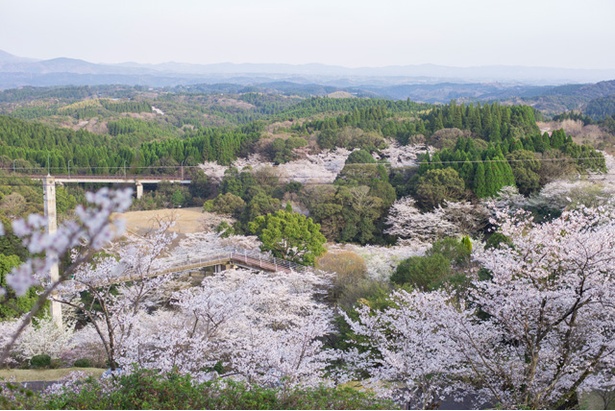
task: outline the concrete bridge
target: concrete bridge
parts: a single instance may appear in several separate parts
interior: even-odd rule
[[[114,176],[101,176],[95,175],[89,176],[53,175],[55,176],[48,175],[43,177],[39,176],[29,176],[30,178],[43,181],[43,185],[58,184],[91,183],[112,184],[124,184],[135,185],[136,189],[136,198],[139,199],[143,196],[143,185],[148,184],[158,184],[162,182],[168,182],[174,184],[182,184],[187,185],[191,183],[190,179],[179,178],[176,176],[126,176],[122,177]]]

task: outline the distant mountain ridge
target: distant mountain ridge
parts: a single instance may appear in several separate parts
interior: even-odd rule
[[[324,96],[334,93],[364,97],[373,97],[431,103],[498,101],[531,105],[549,115],[571,110],[584,111],[589,106],[596,117],[610,114],[615,100],[615,79],[615,70],[582,70],[518,67],[507,66],[460,68],[431,65],[397,66],[374,68],[349,68],[319,64],[292,65],[288,64],[245,64],[223,63],[203,65],[181,63],[143,64],[134,63],[110,64],[96,64],[82,60],[61,57],[47,60],[26,59],[0,50],[0,90],[25,87],[88,86],[116,85],[181,88],[208,93],[240,93],[251,91],[301,96]],[[610,75],[609,81],[591,80]]]
[[[543,88],[538,94],[534,95],[530,92],[524,95],[519,95],[522,97],[521,102],[529,104],[546,113],[557,113],[565,111],[575,110],[584,111],[587,106],[596,100],[608,97],[615,96],[615,80],[603,81],[593,84],[589,84],[569,85]]]
[[[156,86],[163,83],[186,84],[192,84],[200,82],[226,82],[230,78],[240,75],[256,81],[287,80],[300,75],[306,83],[317,81],[324,84],[339,85],[345,81],[347,86],[366,84],[388,85],[409,84],[429,84],[445,82],[465,83],[492,82],[519,83],[533,85],[555,85],[573,83],[587,83],[615,79],[615,70],[565,69],[559,68],[507,66],[461,67],[451,67],[429,64],[398,66],[350,68],[316,63],[312,64],[293,65],[289,64],[220,63],[204,65],[172,62],[157,64],[124,63],[120,64],[97,64],[78,59],[62,57],[46,60],[21,58],[0,50],[0,89],[28,85],[64,85],[68,74],[95,76],[133,76],[142,77],[137,79],[125,78],[124,81],[141,81],[140,84]],[[91,79],[92,84],[102,84],[96,79]],[[76,78],[75,84],[83,84],[80,79]]]

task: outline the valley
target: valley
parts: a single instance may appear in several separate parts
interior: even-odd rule
[[[62,382],[51,397],[14,397],[26,404],[51,407],[60,395],[74,405],[86,400],[79,396],[106,390],[105,402],[127,389],[193,378],[182,388],[202,401],[229,396],[226,384],[236,384],[242,396],[270,389],[272,401],[284,401],[283,391],[296,390],[307,408],[316,391],[340,407],[436,407],[465,392],[474,407],[557,407],[578,402],[581,395],[603,393],[613,351],[611,304],[615,258],[613,158],[615,139],[612,81],[584,85],[503,87],[480,83],[344,87],[286,82],[239,84],[28,86],[0,91],[0,220],[5,234],[0,238],[0,285],[7,290],[0,305],[2,360],[6,367],[50,370],[68,367],[106,368],[123,377],[78,382],[82,376]],[[50,233],[35,215],[45,213],[40,179],[47,175],[59,177],[55,189],[59,229]],[[48,316],[48,299],[62,307],[61,324]],[[158,184],[144,184],[138,196],[134,189],[138,180],[159,179]],[[57,280],[45,274],[53,264],[60,264]],[[117,178],[115,184],[92,181],[103,176]],[[488,375],[499,388],[486,392]],[[541,364],[534,374],[527,371],[531,364]]]

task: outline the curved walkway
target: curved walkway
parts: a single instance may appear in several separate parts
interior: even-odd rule
[[[157,271],[153,271],[145,275],[137,276],[131,275],[121,276],[114,278],[108,283],[117,283],[140,280],[146,278],[151,278],[168,274],[185,272],[214,266],[216,272],[221,271],[229,265],[272,272],[289,272],[293,271],[298,272],[304,272],[310,269],[308,267],[286,260],[253,251],[233,249],[235,250],[224,251],[207,254],[193,259],[189,259],[186,264],[172,266],[172,267]]]

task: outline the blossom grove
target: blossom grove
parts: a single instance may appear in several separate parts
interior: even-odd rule
[[[89,325],[79,331],[64,330],[56,333],[28,325],[29,317],[4,327],[5,358],[18,347],[27,356],[44,350],[59,352],[63,346],[82,351],[86,342],[105,351],[109,363],[127,370],[132,366],[189,373],[198,378],[240,378],[255,384],[319,385],[361,379],[362,384],[409,407],[432,408],[445,398],[468,397],[478,405],[525,406],[532,408],[567,406],[579,392],[613,389],[615,310],[612,303],[615,291],[615,210],[609,206],[568,210],[558,218],[538,225],[523,209],[509,210],[499,205],[491,222],[510,242],[494,247],[476,247],[473,257],[489,276],[476,278],[463,296],[445,292],[393,291],[387,308],[375,309],[365,305],[357,307],[357,317],[341,313],[353,332],[343,350],[325,343],[328,335],[337,332],[334,325],[335,311],[324,298],[331,279],[323,273],[257,273],[246,270],[229,270],[204,279],[200,286],[170,292],[171,307],[159,309],[162,286],[170,280],[168,276],[150,278],[149,273],[166,268],[160,256],[173,238],[162,230],[119,250],[118,256],[91,261],[83,254],[74,254],[73,263],[57,285],[43,276],[51,261],[36,257],[14,270],[7,283],[19,293],[32,284],[44,284],[44,298],[57,289],[61,302],[89,313]],[[78,222],[66,222],[52,239],[42,233],[44,222],[35,216],[12,226],[33,254],[50,251],[60,257],[76,246],[85,246],[88,253],[108,243],[121,227],[116,220],[109,222],[110,213],[127,208],[129,193],[103,191],[88,197],[93,207],[77,209]],[[80,290],[89,290],[103,311],[90,311],[78,299]],[[131,281],[110,294],[113,277]],[[57,347],[43,344],[53,334]]]

